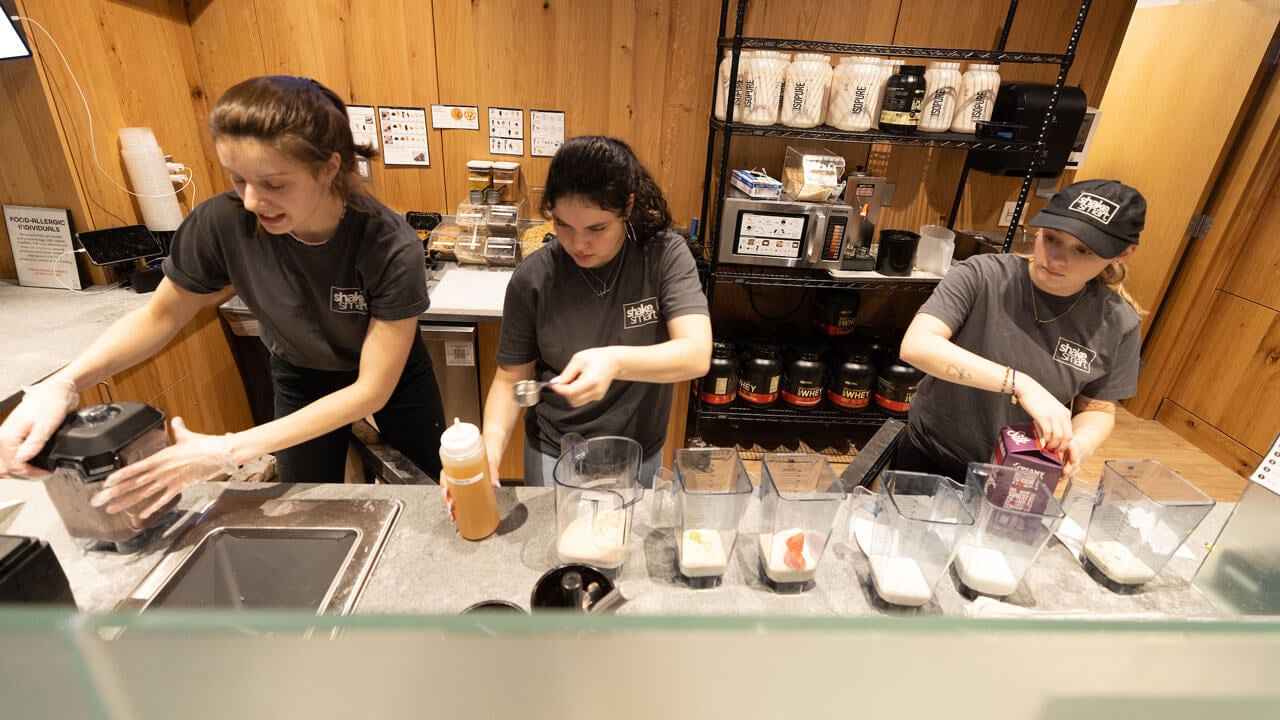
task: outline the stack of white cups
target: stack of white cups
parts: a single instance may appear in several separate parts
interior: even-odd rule
[[[121,128],[119,134],[122,157],[134,192],[138,200],[145,226],[152,231],[175,231],[183,218],[163,154],[151,130],[145,127]]]

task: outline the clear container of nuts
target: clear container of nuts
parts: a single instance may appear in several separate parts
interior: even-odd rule
[[[460,204],[455,218],[455,222],[459,230],[454,252],[457,262],[465,264],[486,264],[484,252],[484,248],[488,233],[486,221],[486,205]]]

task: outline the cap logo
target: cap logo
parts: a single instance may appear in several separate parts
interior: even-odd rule
[[[1067,209],[1088,215],[1101,224],[1108,225],[1119,208],[1118,204],[1092,193],[1084,192],[1072,201]]]

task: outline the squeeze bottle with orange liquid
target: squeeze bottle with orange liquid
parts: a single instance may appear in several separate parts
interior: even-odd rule
[[[456,419],[442,434],[440,442],[440,455],[442,464],[441,483],[446,485],[453,503],[457,530],[462,537],[469,540],[480,540],[493,533],[500,521],[494,490],[489,475],[488,463],[479,427]]]

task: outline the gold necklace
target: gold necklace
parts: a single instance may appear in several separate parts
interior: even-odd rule
[[[581,266],[575,265],[590,289],[597,297],[604,298],[613,288],[620,276],[622,267],[622,263],[625,258],[626,250],[626,243],[624,239],[621,257],[620,256],[612,274],[613,277],[607,283],[602,280],[603,290],[597,290],[591,281],[588,276],[588,272],[598,280],[600,280],[591,269],[584,270]]]
[[[317,242],[313,242],[301,239],[291,231],[285,233],[293,240],[303,245],[310,247],[318,247],[326,244],[337,234],[337,229],[345,218],[347,206],[344,199],[342,212],[339,218],[338,224],[335,228],[334,234],[323,240]]]
[[[1058,315],[1049,319],[1041,320],[1038,314],[1034,283],[1028,278],[1034,317],[1035,321],[1038,326],[1050,323],[1060,319],[1070,313],[1079,302],[1087,290],[1087,286],[1078,293],[1076,298],[1066,310]]]

